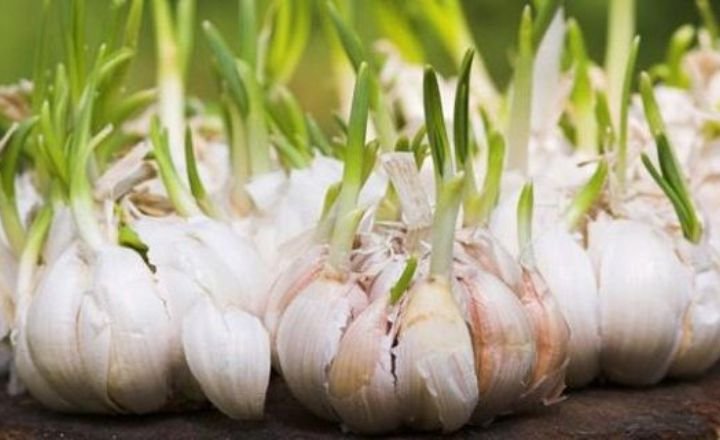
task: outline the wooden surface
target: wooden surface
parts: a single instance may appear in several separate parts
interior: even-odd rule
[[[720,422],[720,368],[716,368],[703,379],[690,382],[672,382],[650,389],[634,390],[605,386],[596,386],[586,390],[570,393],[565,402],[524,415],[504,418],[486,428],[468,428],[450,437],[457,438],[504,439],[563,439],[567,438],[598,439],[610,438],[645,439],[717,439]],[[231,438],[246,439],[305,438],[316,439],[342,436],[342,431],[336,426],[316,419],[294,401],[281,381],[274,377],[268,398],[266,419],[262,422],[246,423],[233,421],[212,410],[181,414],[166,414],[142,417],[84,417],[60,415],[46,411],[28,397],[10,398],[6,395],[0,395],[0,439],[53,438],[78,439],[218,439]],[[404,438],[416,437],[408,432]],[[392,438],[403,438],[402,434]]]

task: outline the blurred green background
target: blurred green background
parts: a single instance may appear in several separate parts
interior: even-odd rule
[[[516,29],[525,0],[464,0],[463,4],[480,51],[485,59],[493,78],[501,85],[506,84],[509,78],[511,55],[515,42]],[[40,18],[41,0],[0,0],[0,83],[8,83],[30,77]],[[699,19],[692,0],[638,0],[637,29],[642,38],[640,67],[646,67],[662,58],[670,34],[682,23],[697,23]],[[312,40],[292,83],[292,87],[307,109],[322,116],[334,105],[333,82],[326,79],[330,73],[326,50],[320,42],[322,35],[317,36]],[[580,21],[591,53],[596,62],[602,60],[606,35],[607,0],[566,0],[567,13]],[[203,20],[212,20],[228,38],[236,34],[237,3],[232,0],[198,0],[198,24]],[[154,80],[154,45],[148,7],[143,30],[141,50],[133,67],[131,82],[132,88],[151,85]],[[198,37],[190,75],[190,93],[206,99],[212,99],[215,93],[209,60],[204,41]],[[90,0],[88,4],[88,37],[91,42],[97,40],[107,22],[109,0]],[[350,0],[358,3],[357,27],[363,32],[365,39],[373,36],[373,28],[363,21],[362,0]],[[62,34],[58,16],[50,30],[54,44],[53,50],[57,53],[61,50]],[[720,13],[720,0],[712,0],[713,6]]]

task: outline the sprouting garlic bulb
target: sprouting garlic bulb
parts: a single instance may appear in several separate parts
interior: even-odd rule
[[[567,356],[567,329],[565,321],[538,276],[524,269],[483,231],[461,234],[451,281],[428,278],[428,250],[421,251],[415,272],[400,300],[392,304],[390,293],[409,262],[400,235],[381,232],[359,233],[347,273],[338,273],[326,267],[327,246],[316,246],[297,259],[273,286],[265,321],[272,336],[276,364],[297,400],[321,418],[340,422],[356,433],[383,433],[405,426],[420,430],[455,431],[467,423],[487,424],[496,417],[534,404],[555,402],[562,390]]]
[[[92,412],[148,413],[163,408],[171,394],[170,385],[172,325],[165,301],[155,283],[151,272],[139,255],[133,251],[119,246],[105,245],[96,251],[91,251],[77,241],[65,250],[40,276],[35,290],[28,299],[27,309],[19,311],[16,362],[18,374],[33,396],[49,407],[63,411]]]
[[[613,220],[602,217],[589,225],[589,246],[596,270],[600,303],[600,331],[602,336],[601,363],[603,374],[615,382],[631,385],[650,385],[656,383],[666,375],[679,344],[683,317],[689,303],[689,295],[692,289],[691,275],[675,253],[668,238],[656,229],[646,224],[628,220]]]
[[[196,379],[204,395],[221,410],[233,418],[244,419],[258,418],[262,416],[270,372],[270,341],[260,319],[265,308],[268,275],[266,266],[252,242],[236,233],[229,225],[203,217],[186,219],[164,219],[142,218],[133,225],[139,236],[147,246],[150,263],[156,268],[156,276],[166,292],[174,323],[176,374],[185,387],[191,387]]]

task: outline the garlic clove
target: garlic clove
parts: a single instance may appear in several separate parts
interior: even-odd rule
[[[678,345],[682,318],[688,303],[687,294],[692,290],[688,272],[672,249],[669,239],[646,224],[628,220],[603,220],[589,224],[589,242],[599,286],[602,346],[601,351],[601,367],[604,374],[610,379],[621,384],[642,386],[655,384],[665,376]]]
[[[294,396],[305,406],[318,416],[330,420],[338,420],[328,398],[328,371],[340,345],[342,335],[353,315],[353,310],[362,310],[365,298],[364,294],[354,282],[343,282],[326,273],[308,285],[298,293],[283,314],[278,327],[276,344],[279,363],[284,378]]]
[[[694,283],[689,306],[684,315],[682,323],[682,337],[678,350],[675,354],[668,375],[675,377],[690,377],[699,375],[715,364],[720,356],[720,303],[720,274],[713,269],[694,274]]]
[[[539,401],[545,404],[551,404],[558,400],[565,386],[565,373],[568,363],[568,346],[570,335],[570,331],[558,304],[541,275],[535,270],[524,267],[522,288],[516,293],[524,306],[527,315],[532,325],[535,337],[536,357],[532,375],[529,382],[528,390],[522,399],[521,406]]]
[[[190,234],[192,238],[199,240],[220,260],[221,264],[216,267],[218,271],[223,270],[222,287],[230,290],[227,297],[221,299],[227,303],[241,308],[255,315],[261,315],[265,310],[269,276],[268,270],[255,246],[252,241],[235,233],[229,225],[202,217],[190,220]]]
[[[415,285],[408,294],[408,302],[400,317],[400,326],[397,345],[394,349],[396,360],[397,389],[405,422],[411,427],[424,430],[442,429],[445,433],[460,429],[470,418],[478,401],[478,388],[470,333],[454,299],[448,280],[428,279]]]
[[[569,362],[565,379],[570,387],[578,387],[586,385],[598,376],[600,368],[599,358],[601,341],[599,330],[599,304],[597,284],[592,264],[586,251],[565,231],[557,227],[540,234],[533,243],[534,258],[539,271],[560,307],[570,329],[569,352]]]
[[[496,416],[506,413],[525,391],[535,363],[535,342],[532,325],[527,317],[523,306],[512,291],[493,275],[483,271],[471,270],[459,276],[460,285],[467,297],[467,317],[471,332],[474,351],[475,367],[479,393],[479,401],[472,418],[473,423],[484,424],[490,421]]]
[[[227,307],[221,310],[207,298],[197,303],[184,320],[182,337],[185,356],[190,369],[210,401],[222,412],[234,419],[257,419],[262,418],[266,394],[270,376],[270,348],[268,335],[258,318],[242,310],[232,307]]]
[[[302,291],[322,274],[327,256],[327,246],[311,246],[303,257],[292,262],[273,284],[268,295],[267,305],[264,317],[264,324],[269,333],[271,342],[273,365],[278,369],[280,364],[277,355],[277,346],[276,341],[278,328],[282,317],[288,307],[296,297]]]
[[[99,250],[95,257],[92,288],[87,294],[77,322],[81,356],[91,375],[100,377],[107,375],[107,380],[96,392],[106,393],[109,399],[123,411],[140,414],[155,411],[164,406],[169,395],[172,346],[172,322],[164,301],[155,285],[152,274],[140,256],[132,250],[118,246],[108,245]]]
[[[17,335],[17,339],[14,351],[14,364],[18,377],[24,386],[29,390],[30,394],[47,408],[60,412],[71,412],[75,411],[75,406],[66,400],[58,393],[54,390],[52,386],[43,376],[36,366],[30,354],[25,333],[21,330]]]
[[[355,432],[369,434],[387,432],[397,428],[402,421],[398,398],[395,392],[395,379],[392,369],[393,365],[391,350],[396,330],[394,322],[395,314],[390,310],[388,289],[386,295],[372,302],[349,326],[341,340],[335,358],[329,371],[329,399],[334,409],[345,425]]]

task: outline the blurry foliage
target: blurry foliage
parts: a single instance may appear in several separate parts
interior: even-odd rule
[[[517,25],[525,0],[463,0],[464,6],[479,48],[495,80],[502,85],[508,82]],[[31,76],[34,50],[40,22],[39,11],[43,0],[0,0],[0,84],[9,83]],[[645,68],[662,58],[671,34],[679,26],[686,23],[695,23],[699,20],[692,0],[638,0],[639,7],[637,29],[642,38],[639,67]],[[326,122],[335,103],[327,53],[320,27],[316,26],[316,31],[291,86],[305,106]],[[567,14],[577,18],[582,27],[590,53],[595,61],[601,62],[604,51],[606,28],[606,0],[566,0]],[[198,27],[201,20],[212,20],[226,36],[237,35],[237,3],[232,0],[198,0]],[[206,99],[215,99],[216,90],[209,63],[207,49],[203,40],[198,37],[191,67],[190,93]],[[150,85],[155,81],[153,44],[148,9],[146,13],[140,52],[132,70],[132,84],[137,87]],[[88,15],[93,23],[88,30],[88,38],[99,39],[107,20],[109,0],[93,0],[88,2]],[[373,27],[368,23],[369,17],[360,5],[357,16],[358,28],[365,38],[373,38]],[[59,53],[62,36],[59,16],[50,30],[55,53]],[[712,0],[713,7],[720,15],[720,0]],[[448,71],[447,66],[438,66],[440,71]],[[366,0],[348,0],[358,2]]]

